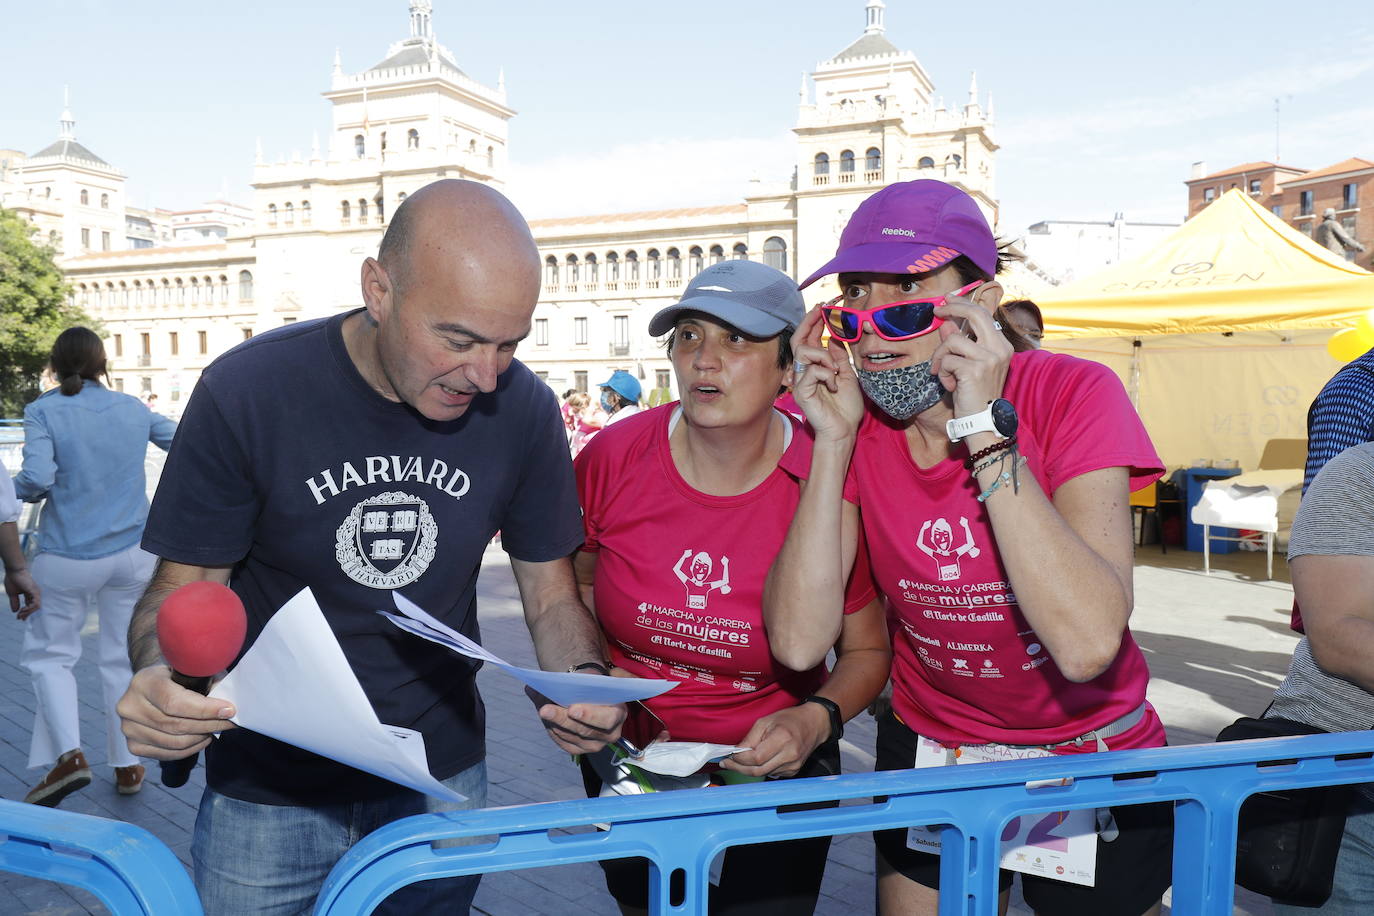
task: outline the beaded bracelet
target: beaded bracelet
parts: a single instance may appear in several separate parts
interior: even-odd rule
[[[1017,443],[1017,437],[1013,435],[981,450],[968,457],[964,462],[966,469],[972,470],[979,461],[1006,449],[1014,449]]]
[[[1019,493],[1019,480],[1018,476],[1019,468],[1025,463],[1025,459],[1019,455],[1014,457],[1012,468],[1004,471],[997,477],[989,487],[978,495],[977,500],[980,504],[986,502],[994,492],[1009,483],[1013,486],[1013,493]]]

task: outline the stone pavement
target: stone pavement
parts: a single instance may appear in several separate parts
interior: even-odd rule
[[[1146,546],[1137,556],[1134,631],[1154,674],[1149,696],[1167,725],[1171,744],[1203,743],[1237,716],[1258,714],[1282,678],[1297,637],[1286,627],[1291,594],[1283,561],[1276,561],[1278,581],[1264,581],[1264,555],[1251,553],[1216,556],[1212,576],[1203,576],[1200,555]],[[491,804],[508,805],[582,797],[576,768],[549,741],[517,683],[488,668],[478,675],[488,709]],[[111,769],[104,765],[104,726],[95,667],[85,660],[78,666],[85,750],[97,773],[93,784],[62,802],[65,810],[128,820],[153,832],[189,865],[190,832],[204,778],[199,767],[185,787],[170,791],[158,784],[154,767],[142,794],[126,798],[115,794]],[[594,864],[486,875],[476,901],[476,911],[493,916],[616,912]],[[0,797],[21,798],[43,773],[25,767],[34,702],[27,676],[17,665],[22,626],[7,614],[0,617]],[[522,619],[516,589],[502,552],[492,549],[485,559],[479,597],[484,641],[495,652],[517,663],[533,664],[533,654]],[[867,834],[835,838],[817,913],[850,916],[873,912],[872,846]],[[94,898],[79,890],[0,872],[0,913],[51,916],[104,912]],[[843,764],[847,772],[871,770],[874,735],[873,719],[863,714],[846,727]],[[1269,914],[1268,901],[1241,892],[1235,913]],[[94,619],[85,638],[88,656],[94,653]]]

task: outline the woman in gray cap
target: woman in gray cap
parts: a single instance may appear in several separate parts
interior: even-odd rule
[[[579,584],[607,636],[609,664],[636,676],[677,680],[676,688],[632,710],[623,733],[640,745],[667,734],[675,741],[707,742],[748,748],[683,780],[668,780],[608,755],[582,762],[589,795],[837,773],[842,723],[865,708],[887,680],[890,656],[882,613],[863,567],[832,610],[841,617],[833,672],[821,661],[793,671],[775,661],[763,626],[761,604],[765,578],[791,522],[799,496],[798,479],[778,467],[784,454],[808,462],[812,440],[799,422],[772,405],[792,376],[791,334],[803,319],[804,305],[796,284],[777,269],[736,259],[709,267],[690,282],[682,300],[654,315],[648,330],[666,339],[682,400],[649,410],[597,435],[575,464],[587,538],[575,561]],[[733,847],[725,855],[719,886],[712,887],[710,913],[791,915],[813,911],[828,851],[829,837]],[[603,862],[609,889],[625,912],[643,912],[648,905],[647,866],[641,859]]]

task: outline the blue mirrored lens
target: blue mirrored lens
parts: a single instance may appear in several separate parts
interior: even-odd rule
[[[828,324],[832,333],[842,339],[853,340],[858,337],[858,318],[854,314],[836,309],[826,309],[825,312]]]
[[[929,328],[934,318],[934,304],[928,302],[918,303],[897,304],[877,310],[873,315],[874,323],[882,334],[892,337],[902,337],[915,335]]]

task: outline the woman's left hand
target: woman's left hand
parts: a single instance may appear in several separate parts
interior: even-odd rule
[[[826,710],[817,703],[803,703],[759,718],[745,737],[736,743],[751,750],[736,753],[720,762],[722,767],[748,776],[781,778],[795,775],[817,747],[830,736],[830,721]]]
[[[24,620],[40,609],[41,605],[40,590],[29,571],[25,569],[8,571],[4,577],[4,589],[9,598],[10,608],[16,615],[18,620]]]
[[[944,306],[936,308],[936,315],[945,321],[938,331],[942,341],[932,357],[932,370],[946,390],[954,394],[954,416],[963,417],[982,411],[989,402],[1001,396],[1007,375],[1013,348],[1004,335],[998,330],[990,313],[967,297],[949,297]],[[960,330],[961,322],[965,323],[965,331]]]

